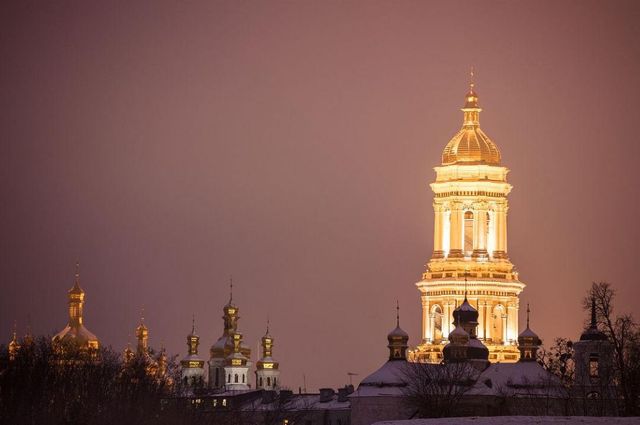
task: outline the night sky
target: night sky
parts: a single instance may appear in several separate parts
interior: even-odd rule
[[[412,346],[419,342],[421,311],[417,282],[432,251],[433,220],[431,183],[444,146],[460,127],[470,66],[475,67],[482,128],[502,150],[503,164],[510,168],[509,254],[526,286],[520,304],[531,303],[532,327],[549,345],[556,336],[578,338],[585,317],[580,302],[592,281],[608,280],[618,289],[617,312],[637,313],[640,227],[638,108],[640,101],[640,3],[615,1],[459,2],[394,1],[330,2],[47,2],[17,1],[0,5],[0,132],[1,260],[0,334],[7,343],[15,320],[22,334],[29,320],[35,334],[54,334],[67,322],[66,292],[72,285],[76,259],[81,263],[81,285],[86,292],[85,324],[105,344],[119,351],[131,340],[143,307],[153,348],[164,344],[171,354],[186,355],[186,337],[195,313],[203,357],[222,331],[222,307],[228,300],[228,278],[234,276],[234,300],[240,308],[240,329],[255,352],[269,316],[284,385],[297,390],[305,374],[308,390],[345,384],[351,371],[361,380],[387,360],[386,335],[395,325],[395,299],[401,303],[401,326],[410,333]]]

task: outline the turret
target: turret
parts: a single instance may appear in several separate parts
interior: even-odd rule
[[[99,342],[96,336],[92,333],[84,326],[83,312],[85,292],[81,288],[79,284],[80,277],[79,272],[79,263],[76,263],[76,270],[74,284],[72,288],[68,291],[68,302],[69,320],[67,326],[60,332],[53,337],[52,342],[60,349],[65,344],[71,343],[77,345],[77,347],[83,350],[87,350],[94,354],[99,347]]]
[[[397,301],[396,309],[397,311],[396,320],[396,327],[387,335],[389,354],[389,361],[406,361],[409,336],[400,326],[399,321],[399,305]]]
[[[195,316],[192,322],[192,328],[191,332],[187,337],[188,355],[181,360],[181,376],[183,384],[190,386],[196,386],[204,384],[204,365],[205,361],[198,356],[199,338],[195,331]]]
[[[527,324],[526,328],[518,337],[518,348],[521,354],[519,361],[523,362],[530,361],[537,361],[537,352],[542,343],[537,334],[530,329],[530,309],[527,303]]]
[[[269,332],[269,322],[267,322],[267,327],[265,335],[261,338],[262,356],[256,363],[256,387],[259,389],[273,390],[279,387],[279,377],[280,373],[279,368],[279,363],[273,359],[272,355],[273,341],[274,341]]]

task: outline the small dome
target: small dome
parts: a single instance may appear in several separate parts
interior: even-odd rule
[[[478,106],[478,97],[472,87],[465,97],[465,105],[463,109],[464,115],[463,128],[449,141],[444,150],[442,156],[442,165],[449,165],[464,164],[471,165],[476,164],[499,165],[501,160],[501,155],[497,145],[479,128],[479,114],[481,110]]]
[[[398,326],[388,334],[388,338],[393,338],[397,337],[402,338],[407,338],[409,337],[408,333]]]
[[[478,312],[468,301],[465,296],[463,303],[454,310],[453,314],[455,326],[461,326],[466,323],[476,323],[479,316]]]

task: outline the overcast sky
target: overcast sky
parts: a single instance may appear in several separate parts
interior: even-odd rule
[[[351,371],[361,380],[387,360],[386,335],[395,325],[395,300],[399,298],[402,324],[415,346],[420,336],[420,298],[415,286],[432,251],[433,221],[431,183],[444,146],[460,128],[469,68],[475,66],[483,130],[501,147],[503,164],[510,168],[509,254],[526,286],[520,304],[531,303],[531,325],[549,345],[556,336],[578,338],[585,316],[579,303],[592,281],[608,280],[618,289],[617,311],[637,314],[639,225],[638,128],[640,33],[639,3],[614,1],[458,2],[397,1],[329,2],[232,1],[222,2],[14,2],[0,11],[1,255],[0,333],[7,342],[15,319],[22,333],[29,319],[35,334],[53,334],[67,322],[66,292],[72,285],[76,258],[81,262],[81,285],[86,292],[85,324],[105,344],[120,350],[131,340],[143,306],[152,346],[165,345],[170,353],[184,355],[193,313],[196,319],[203,357],[222,332],[222,308],[228,299],[228,277],[233,273],[242,333],[255,351],[269,316],[284,385],[297,389],[306,374],[307,389],[346,384]]]

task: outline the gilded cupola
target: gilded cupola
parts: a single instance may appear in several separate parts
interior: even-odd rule
[[[501,160],[501,154],[496,144],[481,130],[479,120],[479,115],[482,110],[478,104],[478,96],[474,88],[474,84],[472,81],[468,92],[465,97],[465,103],[462,109],[463,113],[463,125],[460,131],[449,141],[444,150],[442,156],[442,165],[475,165],[479,164],[490,165],[499,165]]]

